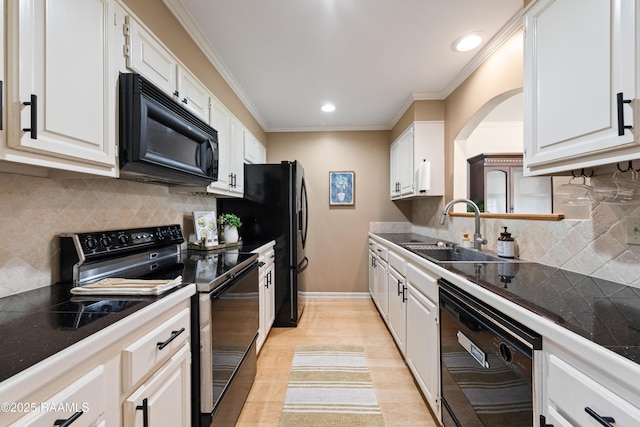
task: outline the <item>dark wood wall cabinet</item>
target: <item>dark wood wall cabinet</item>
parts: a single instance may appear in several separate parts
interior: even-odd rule
[[[483,212],[500,213],[530,213],[541,214],[552,213],[552,177],[523,177],[522,153],[482,153],[467,159],[468,167],[468,197],[483,207]]]

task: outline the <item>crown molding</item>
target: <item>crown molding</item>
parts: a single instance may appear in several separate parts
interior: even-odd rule
[[[267,129],[266,122],[250,99],[230,71],[224,62],[217,53],[215,49],[211,44],[207,42],[206,37],[200,29],[192,15],[189,13],[180,0],[163,0],[163,2],[169,10],[175,17],[192,39],[218,71],[223,78],[240,100],[253,116],[263,129]]]

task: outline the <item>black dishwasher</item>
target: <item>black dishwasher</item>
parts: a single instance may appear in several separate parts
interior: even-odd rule
[[[542,342],[540,335],[495,310],[446,281],[439,279],[439,306],[440,316],[442,415],[444,426],[471,427],[481,426],[506,427],[535,425],[533,378],[533,366],[534,350],[541,350]]]

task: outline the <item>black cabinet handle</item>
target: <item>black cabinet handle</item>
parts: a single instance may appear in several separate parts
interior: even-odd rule
[[[176,89],[173,93],[173,94],[175,97],[179,97],[179,93]]]
[[[69,426],[75,421],[82,415],[83,415],[83,411],[79,411],[75,413],[72,416],[67,419],[59,419],[54,421],[54,426],[67,427]]]
[[[166,341],[157,343],[158,349],[161,350],[163,349],[172,341],[178,336],[185,331],[184,327],[180,329],[181,330],[171,332],[171,335]]]
[[[397,278],[397,293],[398,297],[400,295],[402,291],[401,290],[401,282],[402,284],[401,280],[398,280]]]
[[[259,268],[264,266],[265,264],[265,262],[261,261],[258,263],[258,266]]]
[[[546,418],[544,415],[540,415],[540,427],[554,427],[554,425],[552,424],[547,424],[546,422]]]
[[[618,129],[618,135],[623,137],[625,129],[632,129],[634,126],[626,125],[624,123],[624,114],[623,105],[626,103],[631,103],[631,100],[624,100],[622,91],[621,93],[617,93],[617,107]]]
[[[30,122],[31,120],[30,127],[21,129],[25,132],[30,132],[31,136],[31,139],[37,139],[37,95],[31,94],[29,102],[23,102],[23,105],[29,106],[31,107]]]
[[[615,419],[613,417],[603,416],[602,416],[597,413],[592,409],[588,407],[585,407],[585,412],[586,412],[597,421],[602,425],[606,427],[615,427],[610,423],[615,423]]]
[[[402,290],[402,301],[403,303],[407,301],[406,293],[407,287],[403,285]]]
[[[144,397],[142,404],[143,405],[140,405],[136,406],[136,410],[142,410],[143,414],[143,427],[148,427],[148,399]]]
[[[181,102],[185,104],[188,104],[188,102],[187,98],[183,98]]]

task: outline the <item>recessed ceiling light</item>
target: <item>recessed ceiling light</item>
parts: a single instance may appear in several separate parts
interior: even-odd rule
[[[321,108],[322,111],[325,112],[331,112],[335,111],[336,107],[332,104],[324,104]]]
[[[475,48],[481,44],[482,40],[482,35],[479,33],[472,33],[463,36],[457,39],[452,45],[452,49],[459,52],[464,52],[469,51]]]

